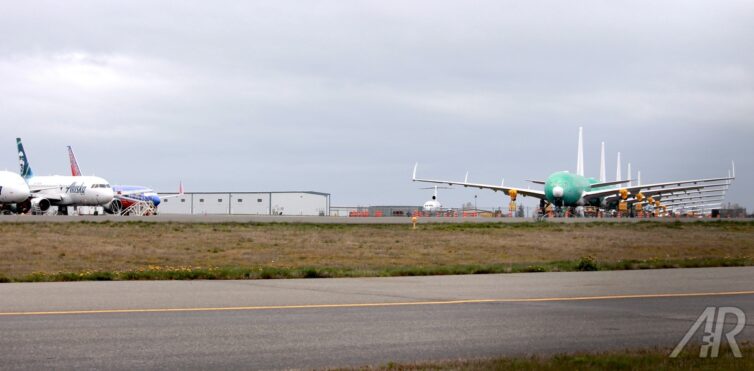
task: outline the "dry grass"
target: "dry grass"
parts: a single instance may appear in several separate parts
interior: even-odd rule
[[[548,357],[505,357],[489,359],[467,360],[454,360],[418,363],[392,363],[380,366],[367,366],[359,368],[332,369],[336,370],[393,370],[397,371],[456,370],[472,371],[481,370],[516,370],[539,371],[578,370],[584,371],[599,370],[634,370],[638,371],[671,370],[754,370],[754,357],[750,357],[754,351],[754,346],[747,343],[740,345],[743,358],[735,358],[729,348],[722,347],[718,358],[700,358],[698,352],[685,350],[678,358],[669,358],[670,349],[645,349],[595,353],[561,354]],[[690,345],[687,349],[695,348]]]
[[[423,225],[415,231],[404,225],[229,224],[131,223],[98,223],[0,224],[3,241],[0,247],[0,276],[21,277],[36,272],[128,271],[157,266],[190,267],[262,267],[293,269],[312,267],[342,268],[356,270],[381,269],[387,267],[433,267],[454,265],[536,263],[577,260],[584,256],[593,256],[597,262],[605,263],[623,260],[717,258],[754,258],[754,223],[721,223],[557,224],[538,223],[516,224]]]

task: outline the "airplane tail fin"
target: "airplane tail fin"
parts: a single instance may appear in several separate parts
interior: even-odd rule
[[[71,175],[74,176],[80,176],[82,175],[74,153],[71,146],[67,146],[68,151],[71,170]]]
[[[605,182],[607,181],[605,167],[605,142],[602,142],[601,147],[600,169],[600,176],[599,181],[601,182]]]
[[[620,152],[618,152],[617,157],[617,162],[616,177],[616,181],[618,181],[622,180],[621,173],[621,165]]]
[[[24,148],[22,144],[21,138],[16,138],[17,142],[17,146],[19,159],[19,165],[20,167],[19,172],[22,177],[26,179],[31,177],[34,175],[25,152]]]
[[[583,127],[579,127],[578,145],[577,154],[577,165],[576,174],[582,176],[584,176],[584,170],[583,147]]]

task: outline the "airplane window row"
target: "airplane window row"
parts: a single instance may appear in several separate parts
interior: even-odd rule
[[[110,188],[112,187],[108,184],[95,184],[90,187],[92,188]]]

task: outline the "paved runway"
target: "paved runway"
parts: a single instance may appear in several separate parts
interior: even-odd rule
[[[0,369],[162,368],[201,369],[211,368],[260,369],[353,366],[411,361],[600,350],[660,346],[673,348],[707,306],[739,306],[747,315],[747,326],[737,339],[754,341],[754,267],[638,271],[344,279],[223,281],[88,282],[84,283],[0,284]]]
[[[0,215],[0,223],[35,222],[57,222],[61,223],[86,221],[87,222],[164,222],[187,223],[307,223],[330,224],[409,224],[413,221],[408,217],[337,217],[315,216],[276,216],[254,215],[191,215],[162,214],[153,216],[77,215],[66,216],[60,215]],[[661,218],[649,219],[627,218],[551,218],[544,221],[559,223],[586,223],[595,222],[632,223],[650,220],[658,222],[680,222],[716,221],[716,219],[677,218]],[[535,222],[535,218],[517,218],[461,217],[420,217],[419,224],[432,223],[520,223]],[[750,218],[737,218],[735,219],[723,219],[730,221],[754,221]]]

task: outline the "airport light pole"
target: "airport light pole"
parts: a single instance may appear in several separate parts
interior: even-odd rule
[[[478,212],[477,203],[477,196],[475,193],[474,197],[475,201],[474,202],[474,212]]]

